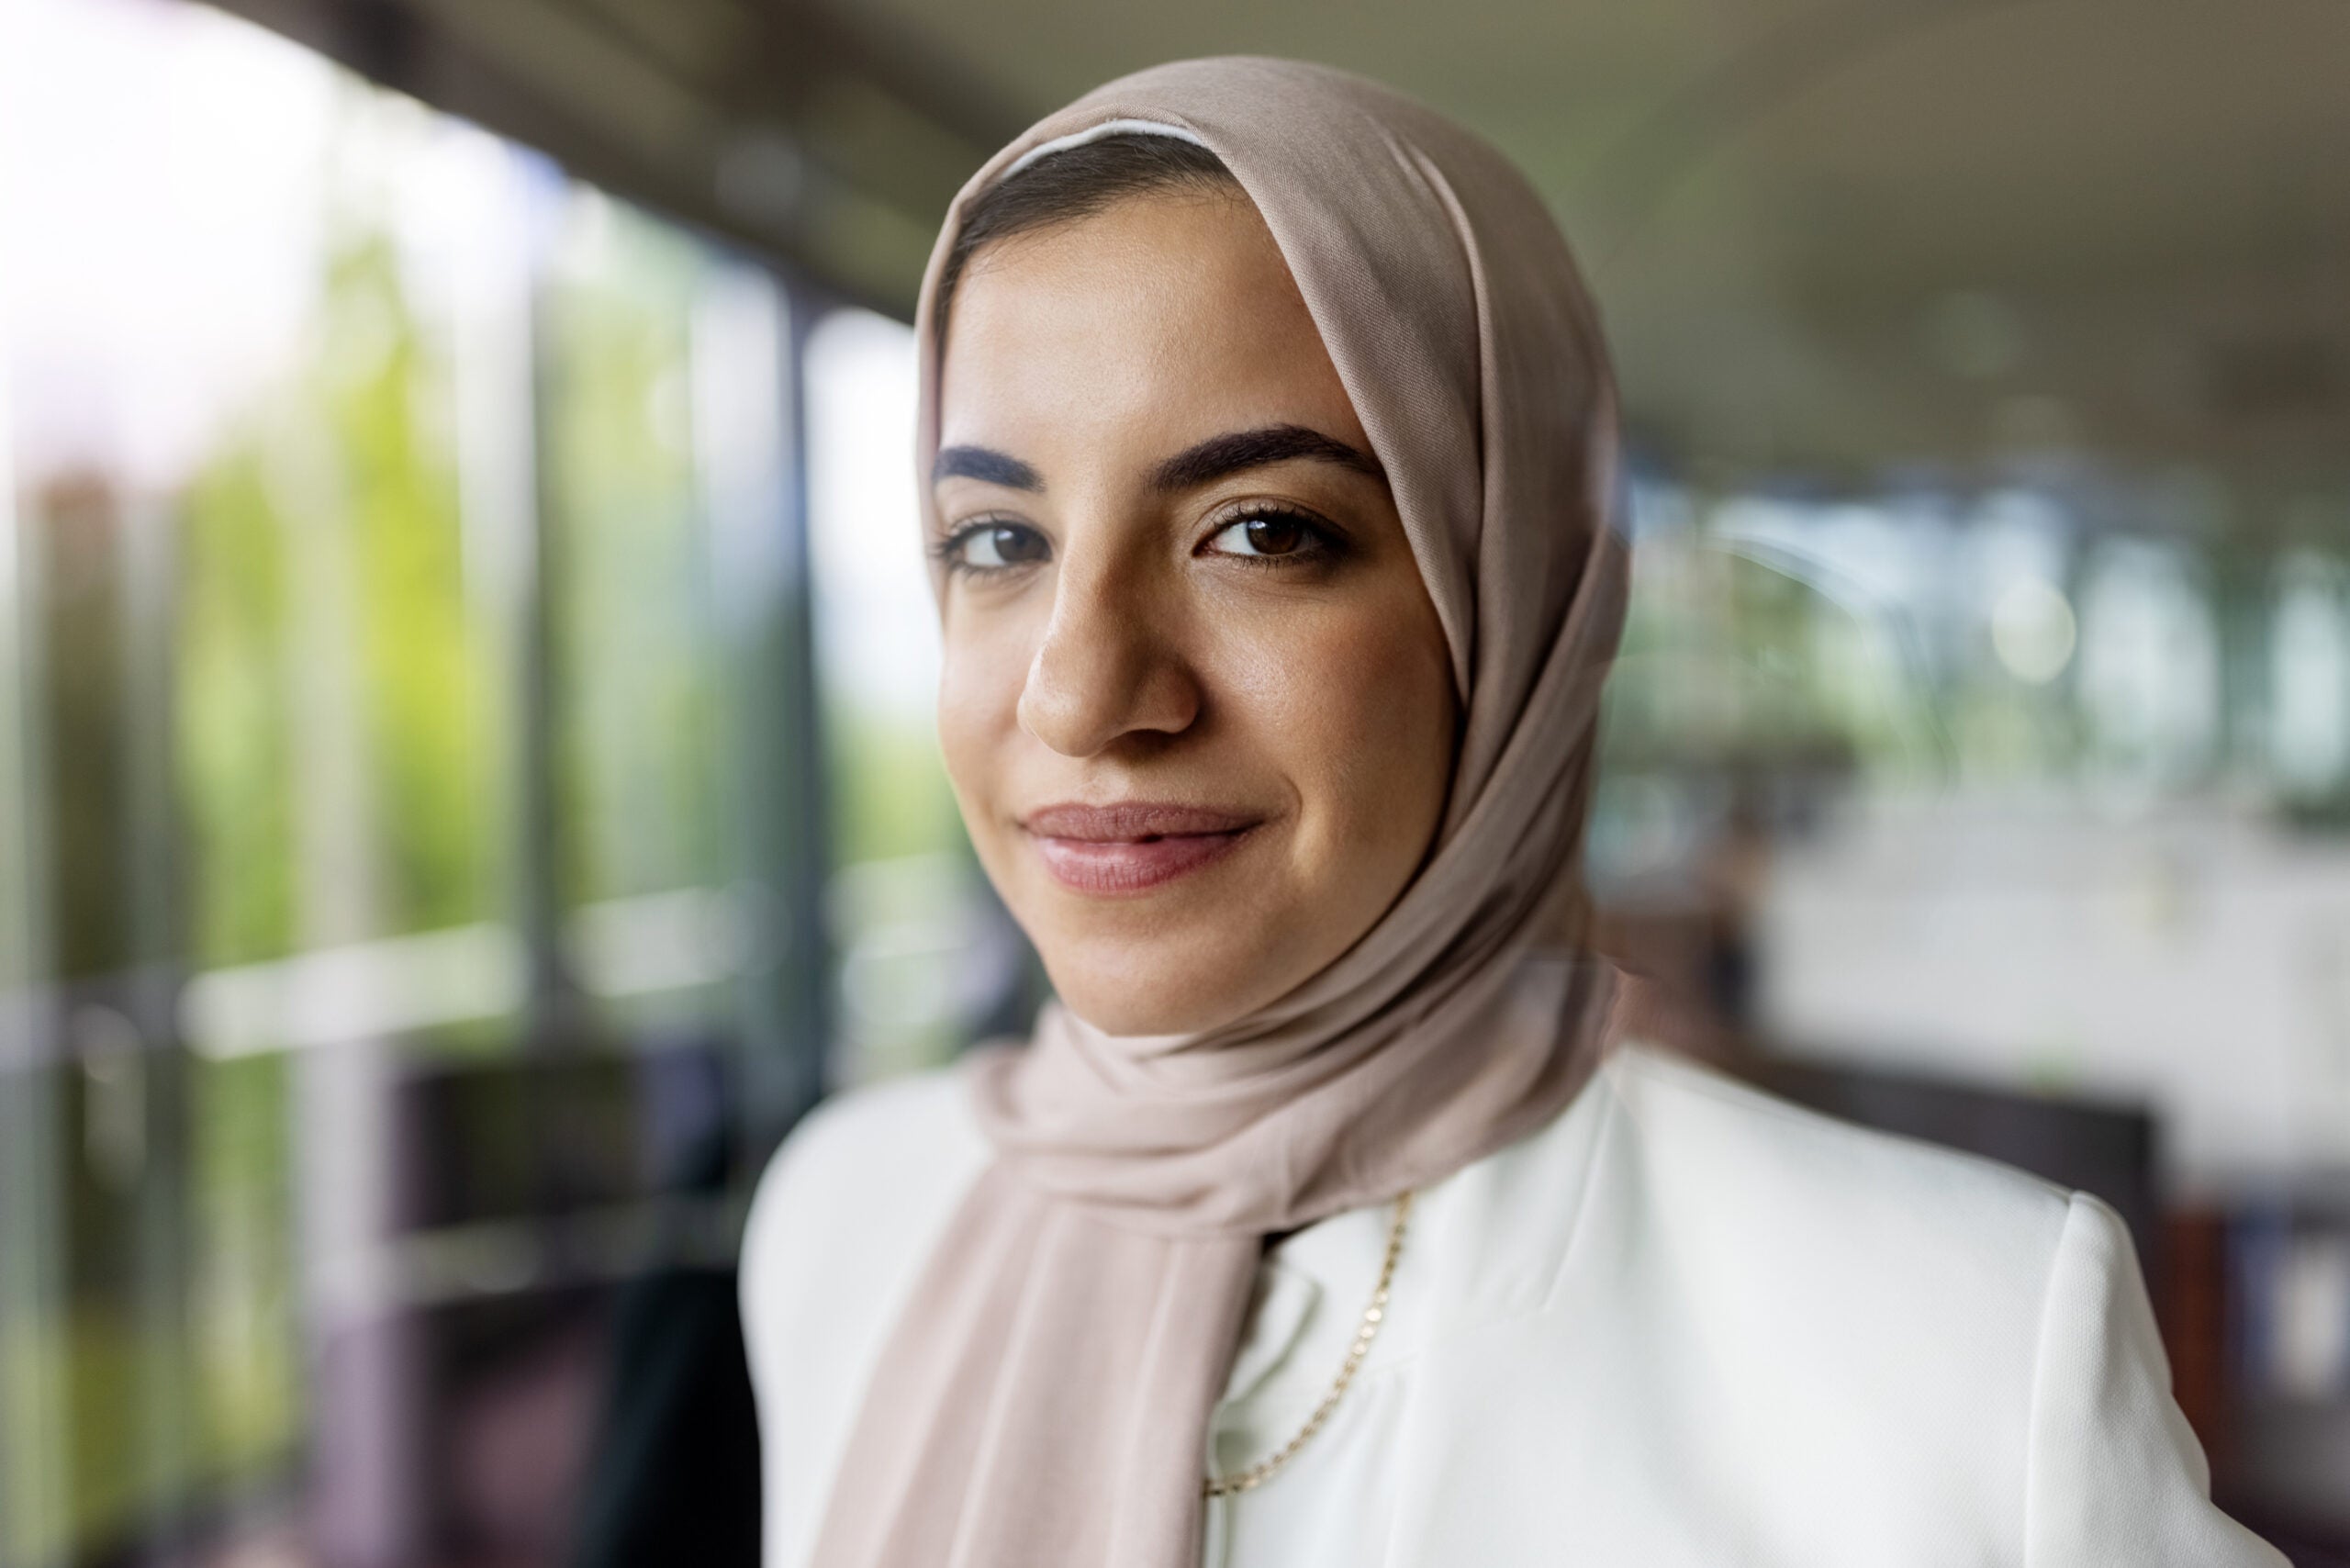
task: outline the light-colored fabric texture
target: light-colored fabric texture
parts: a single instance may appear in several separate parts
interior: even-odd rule
[[[976,174],[950,212],[923,290],[919,465],[927,473],[939,426],[932,299],[966,203],[1024,156],[1117,120],[1168,127],[1218,153],[1267,220],[1381,462],[1449,644],[1463,719],[1448,806],[1428,859],[1386,914],[1343,957],[1272,1005],[1203,1036],[1113,1038],[1053,1005],[1025,1047],[986,1051],[968,1077],[992,1159],[943,1226],[878,1357],[836,1478],[817,1556],[825,1568],[981,1568],[1046,1563],[1183,1568],[1199,1558],[1209,1415],[1235,1357],[1264,1237],[1440,1180],[1558,1115],[1601,1055],[1613,988],[1602,964],[1549,961],[1555,906],[1571,893],[1592,776],[1599,690],[1618,641],[1626,588],[1625,545],[1613,525],[1618,442],[1612,386],[1592,312],[1564,243],[1532,187],[1491,148],[1423,108],[1364,79],[1293,62],[1232,58],[1170,64],[1113,83],[1032,128]]]
[[[1617,1053],[1558,1119],[1425,1191],[1416,1204],[1385,1328],[1335,1419],[1271,1484],[1209,1506],[1198,1559],[1207,1568],[1545,1568],[1561,1563],[1675,1568],[2282,1568],[2285,1560],[2210,1505],[2202,1458],[2177,1410],[2126,1231],[2109,1207],[1985,1161],[1841,1126],[1637,1046]],[[991,1156],[962,1081],[942,1074],[856,1095],[817,1113],[764,1182],[745,1239],[744,1309],[765,1449],[767,1568],[810,1568],[826,1496],[890,1322]],[[1378,1270],[1389,1215],[1376,1204],[1334,1215],[1283,1239],[1260,1264],[1240,1350],[1209,1419],[1215,1464],[1237,1469],[1285,1441],[1328,1384]]]

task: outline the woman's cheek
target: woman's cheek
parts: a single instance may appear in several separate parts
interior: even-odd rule
[[[1431,779],[1439,785],[1449,761],[1450,675],[1440,632],[1424,600],[1381,595],[1318,613],[1291,617],[1244,662],[1256,674],[1242,689],[1257,720],[1250,726],[1282,749],[1293,777],[1322,777],[1326,791],[1349,798],[1324,802],[1348,817],[1391,803],[1399,786],[1420,793]]]
[[[937,718],[940,744],[947,772],[976,833],[981,830],[981,817],[991,817],[998,773],[1006,750],[1017,736],[1019,699],[1029,662],[1024,648],[1002,628],[950,624],[943,642]]]

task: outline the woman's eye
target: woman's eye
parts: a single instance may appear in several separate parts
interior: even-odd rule
[[[1280,557],[1311,552],[1317,541],[1314,530],[1302,520],[1275,514],[1239,519],[1218,530],[1210,543],[1219,553],[1246,557]]]
[[[951,566],[981,571],[1002,570],[1038,563],[1049,558],[1050,549],[1043,535],[1035,529],[1018,523],[977,524],[952,536],[943,552]]]

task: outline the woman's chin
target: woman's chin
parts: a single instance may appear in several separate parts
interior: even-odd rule
[[[1134,961],[1131,954],[1105,962],[1103,955],[1087,954],[1081,960],[1065,957],[1058,964],[1048,953],[1045,964],[1058,998],[1076,1015],[1105,1034],[1119,1036],[1153,1036],[1194,1034],[1213,1030],[1237,1020],[1286,988],[1263,980],[1236,985],[1228,968]]]
[[[1080,988],[1076,994],[1056,984],[1058,998],[1077,1016],[1106,1035],[1131,1038],[1197,1034],[1221,1026],[1244,1014],[1228,1007],[1204,1006],[1197,996],[1163,1000]]]

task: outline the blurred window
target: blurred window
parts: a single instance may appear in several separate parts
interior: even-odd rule
[[[811,511],[819,654],[835,837],[827,915],[840,957],[838,1072],[852,1082],[936,1064],[994,1019],[1009,1024],[1027,992],[1031,967],[1023,944],[989,890],[968,845],[939,752],[934,712],[939,644],[908,435],[915,421],[916,369],[912,329],[865,310],[841,309],[818,322],[807,345]]]
[[[2339,562],[2303,551],[2280,564],[2271,644],[2271,739],[2275,766],[2285,786],[2300,795],[2321,797],[2339,790],[2350,767],[2350,601]]]
[[[2220,679],[2218,633],[2206,588],[2179,548],[2154,541],[2121,539],[2103,542],[2092,554],[2083,593],[2081,689],[2091,734],[2105,766],[2125,779],[2164,784],[2190,781],[2210,764],[2219,736]]]
[[[553,1559],[593,1424],[614,1284],[654,1267],[726,1268],[748,1181],[816,1075],[818,843],[796,430],[792,300],[776,274],[568,178],[542,158],[364,84],[276,36],[194,6],[145,0],[19,0],[0,9],[0,1568],[137,1557],[223,1540],[291,1552],[303,1530],[346,1560]],[[519,1443],[537,1481],[484,1491],[474,1477]]]

